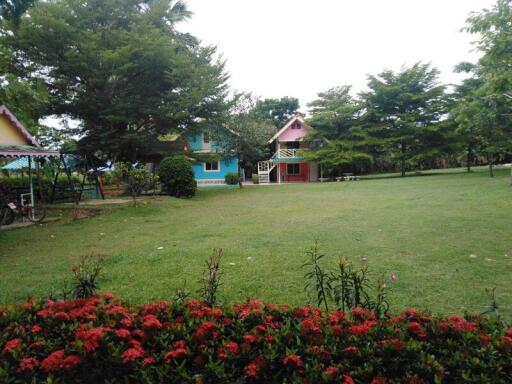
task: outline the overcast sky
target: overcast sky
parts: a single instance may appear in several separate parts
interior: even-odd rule
[[[441,82],[456,83],[461,77],[452,72],[454,65],[461,61],[475,61],[479,56],[471,44],[476,37],[460,31],[470,12],[488,8],[495,4],[493,0],[244,0],[186,0],[188,7],[194,14],[191,20],[181,25],[180,29],[191,33],[207,44],[217,45],[219,51],[227,61],[227,69],[231,76],[229,83],[236,90],[249,91],[263,98],[289,96],[298,97],[303,111],[307,109],[306,104],[315,98],[317,93],[338,85],[353,85],[354,93],[365,89],[367,74],[377,74],[385,68],[399,70],[402,65],[411,65],[418,61],[430,62],[441,70]]]

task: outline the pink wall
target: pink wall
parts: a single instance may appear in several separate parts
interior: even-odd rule
[[[294,129],[293,130],[291,126],[283,132],[278,138],[279,141],[296,141],[302,139],[307,133],[307,131],[304,126],[302,126],[298,129]]]

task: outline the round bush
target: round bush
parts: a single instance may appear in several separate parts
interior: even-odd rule
[[[197,184],[194,178],[194,174],[191,163],[182,156],[173,156],[163,159],[158,168],[158,175],[161,182],[163,191],[172,196],[179,197],[190,197],[194,196],[197,188]]]
[[[239,177],[238,173],[236,173],[232,172],[234,173],[229,173],[225,175],[225,183],[229,185],[235,185],[239,183]]]

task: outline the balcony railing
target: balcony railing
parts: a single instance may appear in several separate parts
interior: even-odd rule
[[[299,149],[279,149],[279,151],[274,154],[274,158],[302,158],[303,156],[303,150]]]

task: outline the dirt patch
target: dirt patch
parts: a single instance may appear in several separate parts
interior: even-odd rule
[[[100,210],[96,209],[83,208],[77,207],[79,208],[75,208],[71,209],[71,211],[70,216],[74,219],[81,219],[95,216],[95,215],[99,214]]]

